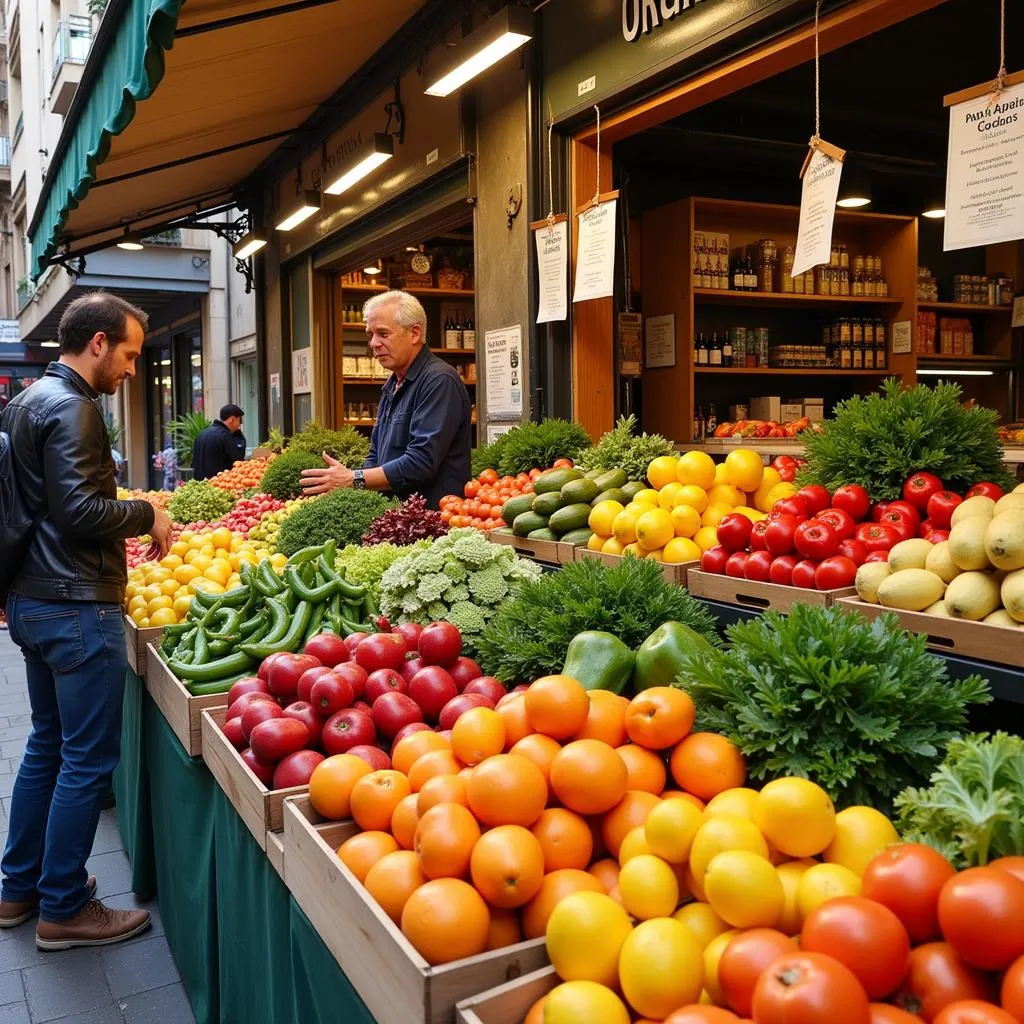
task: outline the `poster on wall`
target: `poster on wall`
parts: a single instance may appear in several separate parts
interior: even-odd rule
[[[618,317],[619,368],[620,375],[626,377],[642,377],[643,361],[642,330],[642,314],[633,312],[619,312]]]
[[[312,393],[312,347],[292,351],[292,391],[295,395]]]
[[[834,220],[843,167],[842,157],[834,157],[832,153],[846,154],[822,142],[813,150],[803,176],[798,234],[792,273],[795,278],[819,265],[828,264],[830,260]]]
[[[523,409],[523,382],[522,331],[521,324],[510,327],[487,331],[485,335],[486,382],[487,414],[492,417],[521,416]]]
[[[663,316],[648,317],[645,322],[645,362],[647,368],[668,368],[676,366],[675,323],[675,314],[668,314]]]
[[[567,277],[568,257],[568,221],[564,220],[538,228],[534,231],[539,274],[539,300],[536,324],[566,320],[568,312]]]
[[[518,420],[517,422],[497,423],[488,423],[486,430],[486,443],[490,444],[506,433],[519,426]]]
[[[947,170],[944,249],[948,251],[1024,239],[1024,82],[1004,89],[996,98],[983,94],[951,105]]]
[[[578,248],[575,285],[573,303],[612,296],[614,291],[615,235],[617,200],[612,199],[587,208],[579,216]]]

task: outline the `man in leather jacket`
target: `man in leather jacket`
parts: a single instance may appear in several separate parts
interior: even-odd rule
[[[114,460],[97,400],[134,375],[147,324],[146,314],[116,296],[97,291],[71,302],[59,323],[60,358],[32,388],[15,398],[0,414],[0,427],[10,435],[16,479],[24,504],[37,522],[6,602],[10,634],[24,654],[33,725],[12,794],[0,903],[0,928],[15,927],[39,914],[35,942],[40,949],[53,950],[118,942],[148,928],[149,912],[112,910],[94,898],[96,879],[88,878],[85,865],[94,841],[102,799],[120,755],[123,686],[127,666],[122,606],[127,574],[124,539],[149,532],[158,558],[169,548],[171,523],[164,512],[143,501],[117,501]]]

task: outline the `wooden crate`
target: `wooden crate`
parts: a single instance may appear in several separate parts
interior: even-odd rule
[[[221,696],[221,706],[201,712],[203,760],[262,849],[267,850],[267,832],[281,832],[283,828],[283,803],[286,797],[306,794],[308,786],[290,787],[278,790],[270,790],[258,779],[241,758],[240,754],[228,740],[221,728],[228,712]]]
[[[180,680],[169,670],[166,664],[158,655],[154,644],[150,644],[147,650],[145,683],[147,691],[161,711],[172,730],[190,757],[199,757],[202,753],[201,713],[206,709],[224,705],[227,694],[192,696]]]
[[[525,1016],[536,1001],[544,996],[561,982],[552,966],[542,969],[463,1001],[456,1006],[456,1019],[459,1024],[522,1024]]]
[[[689,572],[699,567],[699,560],[675,564],[659,563],[667,582],[677,585],[686,586]],[[624,556],[603,553],[581,546],[576,549],[576,560],[591,559],[598,560],[609,567],[613,567],[622,563]]]
[[[284,846],[283,833],[267,830],[265,834],[265,849],[268,859],[280,878],[284,881]]]
[[[1024,627],[1018,629],[1002,626],[888,608],[865,602],[854,596],[840,599],[840,604],[845,608],[857,611],[870,621],[890,611],[896,615],[902,628],[925,635],[929,646],[959,656],[987,661],[1024,669]]]
[[[129,665],[135,674],[143,678],[146,674],[147,660],[147,648],[150,643],[157,647],[162,639],[163,627],[158,626],[141,629],[126,615],[125,624],[127,655]]]
[[[496,531],[489,531],[486,536],[492,542],[513,547],[520,556],[557,565],[567,564],[575,560],[577,547],[571,544],[560,542],[530,539]]]
[[[757,610],[774,610],[787,613],[795,604],[830,606],[840,598],[856,594],[853,587],[822,591],[740,579],[693,569],[687,573],[687,587],[694,596]]]
[[[360,831],[353,821],[323,823],[305,796],[285,800],[285,883],[379,1024],[453,1024],[457,1002],[539,969],[548,963],[544,939],[537,939],[436,967],[425,961],[336,855],[337,846]]]

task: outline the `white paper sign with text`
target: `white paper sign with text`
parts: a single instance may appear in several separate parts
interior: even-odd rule
[[[567,277],[568,255],[568,222],[564,220],[535,230],[535,237],[539,275],[539,302],[537,324],[566,320],[568,312]]]
[[[523,410],[523,384],[522,331],[521,324],[510,327],[485,332],[486,397],[487,413],[489,417],[519,416]]]
[[[573,303],[612,296],[614,289],[615,235],[617,200],[610,200],[585,210],[579,217],[578,249],[575,285]]]
[[[792,274],[794,278],[820,265],[829,264],[836,205],[840,186],[843,165],[842,161],[834,159],[819,149],[815,149],[803,178],[798,235]]]

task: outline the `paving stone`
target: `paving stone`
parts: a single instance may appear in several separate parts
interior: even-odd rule
[[[93,950],[77,950],[78,956],[69,956],[67,952],[45,954],[53,961],[24,970],[24,979],[32,1022],[37,1024],[84,1011],[108,1006],[113,1002],[101,965],[99,952]]]
[[[0,1006],[0,1024],[32,1024],[30,1015],[27,1003],[23,1001]]]
[[[116,1002],[104,1007],[99,1007],[55,1019],[51,1024],[123,1024],[123,1018],[119,1006]],[[165,1024],[177,1024],[177,1022],[169,1021]]]
[[[17,774],[13,772],[8,773],[0,773],[0,795],[5,796],[10,796],[13,792],[14,784],[17,778]]]
[[[25,740],[32,733],[32,727],[30,723],[19,725],[8,725],[5,727],[0,726],[0,742],[5,742],[17,740]]]
[[[10,716],[7,720],[9,725],[13,726],[20,725],[31,725],[31,713],[26,713],[26,714]]]
[[[0,1006],[16,1002],[22,1002],[26,998],[20,971],[14,970],[0,974]]]
[[[47,955],[36,949],[35,942],[35,918],[17,928],[4,930],[2,934],[4,941],[0,941],[0,972],[16,971],[42,964]]]
[[[127,856],[122,850],[91,856],[85,864],[88,872],[97,876],[97,895],[101,900],[111,896],[132,892],[132,873]]]
[[[110,810],[101,812],[96,835],[92,849],[91,855],[95,856],[124,850],[123,842],[114,811]]]
[[[112,995],[117,999],[165,987],[180,981],[179,974],[166,942],[162,936],[132,942],[103,951],[101,958],[106,979]]]
[[[25,747],[25,738],[22,738],[14,740],[0,741],[0,757],[5,758],[20,758],[23,754]]]
[[[129,997],[121,1001],[120,1005],[125,1024],[194,1024],[195,1020],[183,986],[177,984]]]

